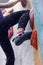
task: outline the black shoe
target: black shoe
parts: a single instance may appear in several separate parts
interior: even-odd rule
[[[25,32],[21,34],[12,40],[13,41],[15,41],[15,44],[18,46],[24,42],[26,40],[30,39],[31,37],[32,32]]]

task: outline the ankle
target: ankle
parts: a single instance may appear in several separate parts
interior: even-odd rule
[[[24,30],[23,28],[19,28],[17,32],[17,35],[21,34],[25,31]]]

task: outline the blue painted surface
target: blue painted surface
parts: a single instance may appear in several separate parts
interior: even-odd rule
[[[43,61],[43,0],[32,0],[34,12],[36,22],[36,26],[38,31],[38,38],[39,40],[41,53],[42,59]]]

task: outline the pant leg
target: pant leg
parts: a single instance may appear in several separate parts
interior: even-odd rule
[[[1,44],[1,46],[7,57],[7,60],[6,65],[14,65],[14,63],[15,59],[13,50],[11,45],[9,39],[6,40],[6,38],[4,41],[0,42]]]
[[[27,10],[23,10],[25,11],[21,11],[13,13],[5,17],[0,20],[1,21],[0,24],[0,28],[6,29],[10,29],[8,28],[16,24],[17,24],[19,19],[23,13],[27,12]]]
[[[30,18],[29,14],[30,10],[28,10],[24,13],[23,13],[19,20],[18,28],[23,28],[24,30]]]

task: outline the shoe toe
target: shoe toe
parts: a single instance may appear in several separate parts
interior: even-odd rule
[[[19,35],[15,40],[15,45],[18,45],[16,46],[20,45],[20,44],[21,39]]]

